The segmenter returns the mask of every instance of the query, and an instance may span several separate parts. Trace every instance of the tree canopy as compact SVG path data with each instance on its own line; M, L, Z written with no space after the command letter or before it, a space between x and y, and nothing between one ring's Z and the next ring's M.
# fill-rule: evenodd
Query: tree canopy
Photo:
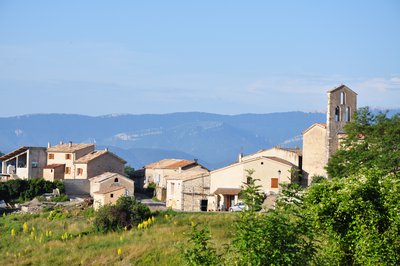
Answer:
M342 140L341 147L332 157L328 163L327 168L328 176L332 178L338 177L342 178L347 177L358 172L362 168L379 168L384 173L398 173L400 170L400 114L396 114L389 118L386 113L373 114L367 107L359 109L356 113L354 121L345 125L345 129L346 137Z

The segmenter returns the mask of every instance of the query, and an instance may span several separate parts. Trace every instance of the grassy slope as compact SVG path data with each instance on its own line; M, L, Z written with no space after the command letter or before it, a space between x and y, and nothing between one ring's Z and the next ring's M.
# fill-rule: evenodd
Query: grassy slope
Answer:
M186 244L190 230L191 222L208 224L212 233L214 246L221 249L223 244L227 244L232 235L232 223L237 215L228 213L178 213L167 219L162 215L156 216L154 225L145 230L132 229L134 230L104 234L94 234L82 235L82 232L89 231L91 224L81 211L70 212L71 217L63 220L53 221L47 221L48 212L38 215L27 215L15 214L0 218L0 232L1 236L0 249L0 265L128 265L180 265L184 264L181 253ZM71 236L66 240L61 240L61 236L66 232ZM23 225L25 221L29 228L28 232L23 232ZM51 236L46 237L46 231L53 231ZM16 232L15 236L11 236L12 227ZM121 256L117 254L119 248L122 252ZM32 234L32 227L36 228Z

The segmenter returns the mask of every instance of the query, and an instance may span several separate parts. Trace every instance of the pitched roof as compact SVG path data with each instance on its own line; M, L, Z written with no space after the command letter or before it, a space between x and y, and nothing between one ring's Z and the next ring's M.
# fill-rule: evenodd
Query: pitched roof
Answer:
M276 157L272 157L266 156L267 157L263 157L280 163L281 163L285 164L289 166L295 166L294 164L290 163L290 162L280 158Z
M247 155L243 156L243 160L244 160L249 157L255 157L253 156L264 152L275 149L282 150L294 153L298 155L301 155L302 151L300 148L286 148L278 146L274 146L274 147L267 149L262 149L252 154Z
M109 154L114 157L121 161L125 164L127 162L121 158L113 153L106 150L96 150L98 151L93 151L87 154L75 161L76 164L83 163L87 163L95 159L104 155Z
M221 168L211 171L211 173L217 172L220 171L236 166L250 162L256 161L259 160L266 159L285 164L289 166L295 167L297 166L293 164L288 161L285 160L277 157L261 156L257 157L254 157L240 162L236 162Z
M229 195L238 195L240 193L241 189L235 188L217 188L214 192L213 194L218 195L216 194Z
M116 173L110 172L106 172L104 173L103 173L94 177L90 178L89 181L96 183L100 183L109 179L116 178L124 178L133 182L134 181L128 178L123 175Z
M82 149L93 146L93 149L95 145L93 144L87 144L83 143L79 144L71 143L66 143L64 144L60 144L47 148L47 151L50 152L75 152Z
M45 166L44 169L53 169L61 167L63 167L66 165L64 164L52 164Z
M3 161L13 157L21 153L26 151L26 150L34 148L38 149L42 149L44 150L47 148L43 147L33 147L27 146L23 146L11 152L0 157L0 161Z
M324 129L328 128L327 127L326 124L322 123L316 123L312 125L306 129L302 132L303 135L316 126L318 126Z
M350 88L343 84L340 85L334 88L333 89L328 91L328 93L331 93L341 89L345 89L348 90L353 93L357 95L357 93L350 89Z
M92 193L95 194L105 194L116 191L123 189L127 189L123 186L111 186L109 187Z
M204 176L209 175L209 170L199 165L198 166L188 169L190 170L175 173L167 176L165 178L168 180L188 180L193 179Z
M195 164L196 162L192 160L174 159L161 159L163 160L146 165L145 168L150 169L176 169L188 166L192 164Z

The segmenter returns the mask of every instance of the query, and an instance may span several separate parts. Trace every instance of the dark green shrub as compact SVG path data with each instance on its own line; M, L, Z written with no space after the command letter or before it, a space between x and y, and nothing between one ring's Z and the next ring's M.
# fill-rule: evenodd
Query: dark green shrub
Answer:
M135 227L142 221L147 219L151 216L151 212L149 208L145 205L137 201L133 198L129 197L122 197L117 201L116 205L107 205L100 208L95 214L94 227L95 231L102 232L113 231L120 230L124 228L131 229L129 228Z

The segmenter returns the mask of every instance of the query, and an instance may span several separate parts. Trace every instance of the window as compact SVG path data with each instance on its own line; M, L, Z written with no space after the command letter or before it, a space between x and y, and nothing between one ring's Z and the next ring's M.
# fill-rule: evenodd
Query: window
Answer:
M65 167L65 174L70 174L71 172L71 168L69 167Z
M175 183L171 183L171 194L174 194L174 191Z
M65 154L65 158L66 160L70 160L71 158L71 154Z
M116 183L120 182L119 181L118 178L115 178L114 181Z
M110 195L110 198L114 198L112 197L114 196L112 192Z
M82 174L83 176L83 169L81 168L77 168L77 175L81 176Z
M343 104L341 105L345 104L346 100L345 97L346 99L345 95L346 97L345 92L341 92L340 95L340 104Z
M38 168L38 164L39 166L38 162L33 161L32 164L32 168Z
M338 105L335 109L335 120L336 122L340 121L340 109Z
M345 112L345 116L346 122L350 122L351 118L350 111L350 107L346 107Z
M54 159L54 154L50 153L49 155L48 153L48 159Z
M261 165L265 164L263 163L265 162L261 162Z
M278 188L278 178L271 178L271 188Z

